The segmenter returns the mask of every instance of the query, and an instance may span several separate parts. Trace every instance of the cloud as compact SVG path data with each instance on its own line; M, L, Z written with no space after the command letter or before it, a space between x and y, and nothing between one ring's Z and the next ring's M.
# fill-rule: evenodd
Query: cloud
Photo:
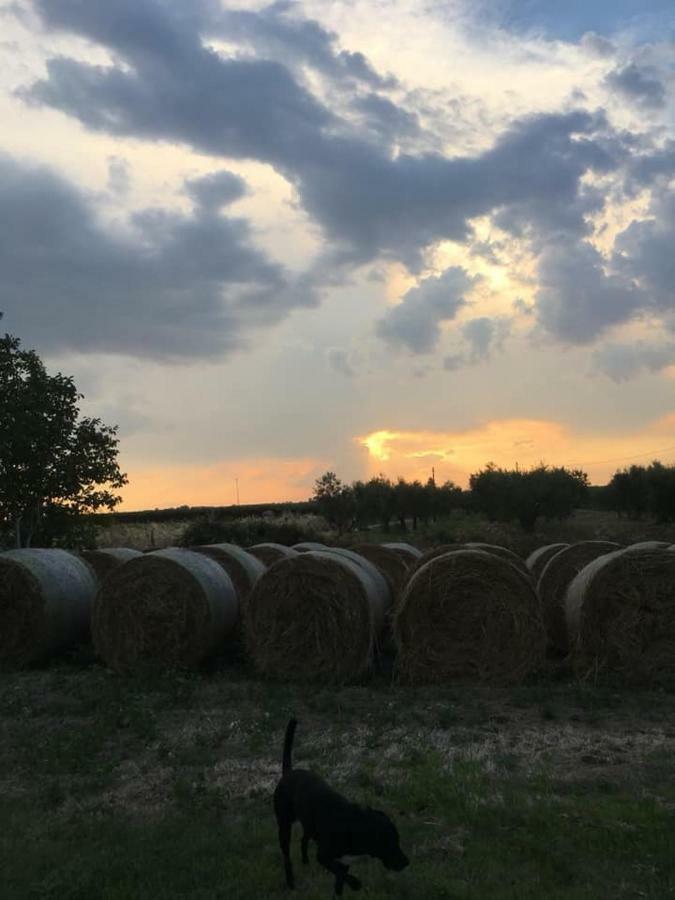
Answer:
M666 104L666 89L655 67L632 62L620 68L616 68L608 74L605 80L608 87L620 95L622 99L631 101L644 110L655 111L664 108Z
M474 365L488 360L494 349L501 349L506 338L510 332L511 320L506 317L487 317L483 316L471 319L461 325L460 332L468 348L464 351L447 355L444 359L443 364L444 369L448 371L456 371L468 365Z
M190 216L164 209L145 209L131 216L122 234L102 224L89 197L50 170L23 165L7 157L0 157L0 270L0 309L5 310L7 328L46 351L107 352L153 358L187 360L219 357L245 345L254 330L281 321L292 307L315 302L312 286L271 261L250 243L250 229L246 220L225 217L211 206L197 206ZM198 191L209 178L190 182L187 189ZM234 183L219 172L220 183Z
M614 381L618 383L632 379L644 370L654 373L658 372L675 363L675 343L638 341L630 343L608 343L597 349L592 356L592 364L593 370L606 375Z
M441 334L440 323L454 318L459 310L466 302L464 295L469 291L475 281L461 267L451 267L438 277L429 277L407 292L400 303L389 310L376 326L377 335L394 348L405 348L416 354L430 353L437 347Z
M351 361L349 353L345 350L340 348L331 347L326 350L326 358L329 366L336 372L346 377L353 378L356 373Z
M26 100L63 111L95 130L153 140L179 141L212 155L254 159L269 163L292 183L305 210L321 225L337 263L361 264L382 256L398 259L419 271L424 248L441 239L467 240L472 217L499 212L502 226L515 233L537 236L544 232L588 233L587 216L602 207L602 195L582 181L589 172L606 173L616 169L618 140L607 139L611 130L603 117L581 111L526 116L499 135L491 147L475 155L449 158L438 153L393 153L389 143L401 129L414 127L408 114L374 92L358 100L374 128L380 129L380 143L365 138L360 127L330 111L279 62L218 54L203 42L203 16L180 22L176 6L148 0L121 0L121 5L94 0L84 4L71 0L34 0L47 26L72 30L106 46L120 62L99 67L60 56L47 61L47 76L21 92ZM287 20L287 4L271 6L275 35ZM295 31L295 39L309 42L310 27Z
M187 180L185 184L185 192L200 206L206 210L215 211L244 197L248 191L245 181L239 176L226 170L222 170L198 178Z
M111 156L108 160L108 181L107 185L109 192L118 197L123 197L127 195L129 191L131 183L131 171L128 161L121 157L115 156Z
M635 280L649 299L650 306L662 312L675 312L675 222L675 189L655 190L648 217L639 221L634 221L616 238L614 264L625 278Z
M377 89L395 87L396 79L391 76L383 76L378 74L363 54L338 48L338 37L316 21L295 14L299 9L299 4L280 0L260 10L238 10L210 9L210 13L204 22L207 31L241 44L246 44L268 58L275 59L292 68L308 66L337 82L358 82Z
M578 344L590 343L610 327L630 319L645 303L646 297L631 280L619 274L607 273L605 260L596 248L586 241L567 240L551 243L543 249L538 262L538 289L536 295L536 315L539 325L563 343Z

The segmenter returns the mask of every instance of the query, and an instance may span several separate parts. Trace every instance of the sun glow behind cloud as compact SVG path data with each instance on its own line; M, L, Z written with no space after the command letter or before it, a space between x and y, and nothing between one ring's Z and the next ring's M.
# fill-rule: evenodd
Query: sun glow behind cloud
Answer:
M650 455L661 453L662 462L675 458L675 414L669 414L653 422L642 431L624 434L600 435L577 433L559 422L539 419L509 419L488 421L465 431L450 432L382 430L353 439L368 452L367 464L369 477L381 472L389 477L426 480L434 466L436 482L451 480L466 488L469 475L491 462L506 468L529 468L542 463L554 466L579 467L588 473L592 483L606 483L617 469L630 464L631 460L650 462Z

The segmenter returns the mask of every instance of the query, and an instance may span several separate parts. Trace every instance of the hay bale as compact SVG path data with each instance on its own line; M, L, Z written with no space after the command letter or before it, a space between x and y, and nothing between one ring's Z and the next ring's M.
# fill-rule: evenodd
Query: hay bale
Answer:
M230 577L237 592L240 603L244 601L252 589L256 581L266 571L266 566L255 556L237 545L227 543L189 547L191 551L207 556L222 566Z
M92 609L98 585L93 571L87 563L67 551L58 549L20 549L7 551L0 556L0 664L11 667L22 666L42 661L53 655L67 650L88 639Z
M451 544L444 544L438 545L427 550L417 559L412 570L413 571L417 571L428 562L447 553L456 551L460 549L465 549L464 544L455 543Z
M668 550L630 547L603 556L588 564L571 582L566 595L566 615L575 669L581 677L608 671L618 673L628 683L647 684L665 676L675 676L675 555Z
M300 553L326 549L327 545L321 543L308 541L306 542L300 542L292 545L292 549Z
M671 545L665 541L652 540L650 541L644 541L635 543L627 546L626 549L632 550L641 549L669 549Z
M355 563L365 570L375 585L385 610L385 615L389 610L393 602L393 590L390 582L375 564L362 555L352 550L338 547L330 547L323 551L311 551L315 553L319 552L323 553L336 554Z
M562 654L567 653L569 648L565 609L565 596L568 586L577 574L589 563L603 555L621 548L619 544L605 541L586 541L573 544L552 556L542 571L537 584L537 590L540 598L549 647Z
M372 667L377 636L384 619L384 604L374 581L362 566L343 556L323 551L314 551L277 562L258 580L243 611L244 630L247 649L257 671L270 677L297 681L343 683L362 678Z
M248 552L257 558L267 567L281 559L296 556L298 552L292 548L281 544L270 542L263 542L247 548Z
M389 581L393 596L397 597L402 590L407 580L410 567L415 557L411 555L407 556L388 546L379 544L363 544L352 545L351 549L375 565Z
M416 547L408 543L402 542L389 542L382 545L385 548L393 550L403 557L408 563L410 563L420 559L423 552Z
M122 672L149 667L194 667L218 650L236 626L238 615L238 597L231 578L222 566L206 555L179 548L167 548L133 559L112 571L98 592L95 603L92 628L95 647L99 655L110 668Z
M414 573L403 592L394 619L394 630L401 676L411 683L439 683L460 678L468 678L497 684L518 682L541 665L544 657L545 635L538 599L531 580L510 562L496 555L477 550L457 550L435 557Z
M531 574L524 560L517 554L513 551L505 547L488 543L480 542L467 542L462 548L470 549L481 550L503 558L515 565L527 575Z
M129 548L101 548L101 549L81 551L80 555L93 569L99 581L103 581L111 571L125 562L142 555L141 551Z
M532 574L533 578L537 581L549 560L561 550L571 546L567 543L552 543L538 548L529 555L525 561L527 567Z

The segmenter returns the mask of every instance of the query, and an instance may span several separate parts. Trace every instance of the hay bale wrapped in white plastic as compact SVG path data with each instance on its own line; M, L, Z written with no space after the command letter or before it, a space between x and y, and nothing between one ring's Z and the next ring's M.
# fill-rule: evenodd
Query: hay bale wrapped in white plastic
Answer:
M230 577L223 567L207 556L184 549L168 548L133 559L111 572L96 596L92 630L96 651L110 668L122 672L145 668L194 667L223 647L225 641L236 627L239 611L237 592Z
M549 559L541 574L537 583L537 590L541 603L549 648L560 654L567 654L569 647L569 642L566 622L565 599L566 592L574 577L589 563L599 557L620 549L620 544L604 541L582 541L561 550Z
M85 550L81 551L80 555L93 569L100 582L105 579L109 573L120 565L132 559L143 555L141 551L129 548L102 548L94 550Z
M568 543L554 543L542 546L533 551L526 559L526 565L531 572L535 582L537 582L543 570L550 559L562 550L570 546Z
M205 545L190 547L191 551L208 556L224 568L232 580L241 603L246 599L259 577L263 574L267 567L263 562L252 554L237 545L228 543Z
M589 563L570 583L565 600L566 617L575 670L582 676L608 671L615 672L631 683L648 683L661 677L675 675L675 554L668 550L627 548L603 556Z
M297 556L298 552L291 547L277 543L271 542L263 542L249 547L248 546L247 551L261 561L267 567L282 559Z
M403 556L406 561L411 564L422 557L422 551L410 544L405 542L388 542L381 545L387 548L393 550Z
M64 549L13 549L0 555L0 664L9 667L22 666L41 661L72 648L89 638L92 609L98 584L94 572L87 563Z
M377 565L356 551L344 548L335 547L331 547L323 551L312 551L316 552L336 554L344 558L348 559L362 567L368 574L374 582L377 588L378 593L382 598L385 610L385 614L389 611L393 602L393 588L391 583L385 574L379 569Z
M318 542L304 541L292 545L292 549L301 553L327 549L327 545Z
M643 541L628 545L626 549L632 550L641 549L669 549L670 545L667 541L649 540L647 541Z
M369 672L373 664L377 638L384 624L387 600L381 594L377 583L363 566L342 555L325 551L311 551L277 562L258 580L243 610L244 629L247 649L255 667L261 674L278 679L314 682L319 681L339 684L359 679Z

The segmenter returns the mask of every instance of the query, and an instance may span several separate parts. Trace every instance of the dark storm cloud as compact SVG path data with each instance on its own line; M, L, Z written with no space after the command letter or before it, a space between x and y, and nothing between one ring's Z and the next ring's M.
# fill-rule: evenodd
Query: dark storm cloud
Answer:
M313 302L312 286L295 284L288 274L251 245L246 221L225 217L209 206L197 206L191 216L163 209L146 210L133 216L126 233L116 235L99 222L89 199L69 183L47 169L24 166L0 156L0 270L0 308L6 313L6 327L51 353L67 350L99 351L169 359L214 358L244 345L254 328L280 321L292 307ZM199 194L199 181L191 181L189 188Z
M515 232L569 231L581 234L587 230L584 217L599 207L602 199L580 181L588 171L607 172L617 165L603 118L583 112L533 116L521 120L497 138L493 147L474 157L447 158L437 153L392 155L384 137L378 146L363 138L360 132L330 112L278 62L224 57L204 46L197 24L178 26L174 5L150 0L122 0L122 5L93 0L84 5L74 0L35 0L47 25L74 30L110 48L127 66L94 66L59 57L48 62L48 77L23 92L26 99L65 111L91 128L124 135L184 142L203 152L268 161L296 187L301 202L333 242L337 258L350 263L368 262L382 253L418 268L422 249L439 238L464 240L469 234L468 218L501 210L502 224ZM385 98L360 101L379 108L380 122L400 117L401 111L388 106Z
M624 277L638 282L642 290L649 298L653 311L675 313L675 189L656 192L649 210L649 216L641 221L635 221L616 238L614 264Z
M206 29L232 41L247 44L266 57L276 59L291 67L307 65L341 84L344 80L362 83L373 88L390 88L396 86L396 80L391 76L383 76L376 72L362 53L338 49L338 37L315 21L294 15L298 4L281 0L258 11L213 9L213 5L203 20Z
M605 259L589 242L568 240L552 243L543 250L539 258L538 269L539 288L536 295L536 316L541 327L565 343L578 344L590 343L610 327L630 319L645 305L646 297L630 279L606 271Z
M623 99L633 102L644 110L653 111L662 109L666 103L666 88L660 77L658 70L654 66L642 65L633 62L610 72L606 78L606 83L608 87L619 94Z
M248 190L245 181L239 176L226 170L224 170L186 181L185 188L186 193L199 205L206 209L216 210L244 197Z
M450 267L441 276L426 278L416 287L409 290L398 305L392 307L377 324L377 334L394 348L405 348L416 354L432 353L436 348L441 335L440 324L454 318L459 310L466 302L464 295L469 291L475 281L461 267Z

